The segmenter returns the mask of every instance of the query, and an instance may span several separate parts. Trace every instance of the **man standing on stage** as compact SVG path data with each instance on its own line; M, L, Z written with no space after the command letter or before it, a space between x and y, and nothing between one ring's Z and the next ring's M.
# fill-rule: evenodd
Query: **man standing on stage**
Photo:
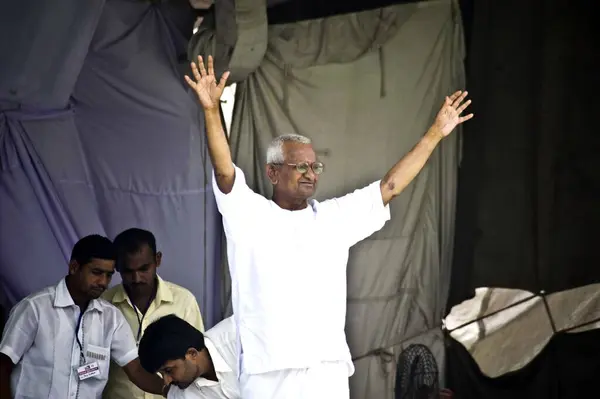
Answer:
M207 141L214 172L213 187L227 238L228 257L232 279L232 301L239 338L241 365L240 387L242 399L349 399L349 377L354 371L344 329L346 312L346 271L349 248L379 230L390 218L389 202L409 184L421 170L440 141L452 132L457 125L471 118L472 114L461 116L471 100L465 102L467 92L458 91L446 99L433 124L416 146L388 171L382 179L342 197L319 202L311 199L324 166L317 158L310 139L295 134L280 136L273 140L266 153L266 173L273 186L273 196L271 200L253 192L246 183L243 171L234 165L221 121L219 101L229 74L225 72L218 83L214 74L213 60L209 55L207 72L201 58L192 67L195 80L186 77L187 82L196 92L205 112Z

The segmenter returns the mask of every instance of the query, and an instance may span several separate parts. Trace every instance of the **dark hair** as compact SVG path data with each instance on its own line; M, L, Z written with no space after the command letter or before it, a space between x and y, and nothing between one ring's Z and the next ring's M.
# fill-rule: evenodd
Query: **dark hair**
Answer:
M116 260L116 252L113 243L108 238L95 234L93 235L89 235L80 239L73 247L70 260L75 261L81 266L89 263L93 258L107 260Z
M145 244L151 249L153 255L156 255L156 240L154 235L149 231L138 228L131 228L122 232L115 237L114 242L117 253L117 270L121 270L119 264L123 262L127 255L135 254L141 250Z
M205 348L203 334L186 321L173 314L169 314L151 323L146 329L139 344L138 353L140 362L143 368L150 373L154 374L168 361L172 360L183 359L189 348L194 348L199 351Z

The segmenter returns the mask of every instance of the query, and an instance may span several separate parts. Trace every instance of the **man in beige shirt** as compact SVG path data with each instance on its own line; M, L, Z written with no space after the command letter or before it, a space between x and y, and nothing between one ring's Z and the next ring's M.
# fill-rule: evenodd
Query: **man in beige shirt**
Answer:
M105 292L103 298L115 305L122 313L130 326L138 344L142 337L147 326L157 319L173 313L201 331L205 330L198 304L193 294L188 290L173 283L162 280L157 274L157 268L161 265L162 254L157 252L155 237L151 232L136 228L123 231L113 240L117 251L117 260L116 265L122 279L122 283ZM160 399L161 397L143 392L130 382L125 373L118 367L110 366L109 380L103 393L103 399Z

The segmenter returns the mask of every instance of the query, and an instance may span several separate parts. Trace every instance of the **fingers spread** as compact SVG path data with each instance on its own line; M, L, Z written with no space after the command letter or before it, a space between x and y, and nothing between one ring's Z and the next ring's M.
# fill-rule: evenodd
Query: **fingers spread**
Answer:
M457 91L451 95L450 98L451 103L455 103L453 102L461 95L462 91Z
M224 89L228 78L231 72L227 71L225 72L224 72L221 78L218 87L222 90Z
M189 76L185 75L184 77L186 81L191 88L195 90L197 85L196 84Z
M215 75L214 70L214 61L212 56L210 54L208 57L208 72L209 76L213 76Z
M192 72L196 81L199 81L201 78L201 76L198 70L198 69L197 65L193 62L192 61L191 66Z
M461 95L454 99L454 101L452 105L454 108L458 107L466 97L468 93L467 91L461 93Z
M207 75L203 60L201 56L198 56L198 66L200 73L201 76L203 77Z
M471 104L471 100L468 100L457 109L458 114L460 114Z
M474 114L472 113L467 115L463 117L462 116L459 120L459 123L462 123L472 118L473 118Z

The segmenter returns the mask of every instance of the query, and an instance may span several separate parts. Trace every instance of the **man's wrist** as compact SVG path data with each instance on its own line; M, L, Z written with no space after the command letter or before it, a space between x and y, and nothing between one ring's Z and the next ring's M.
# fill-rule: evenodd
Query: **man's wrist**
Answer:
M162 389L162 396L166 398L167 398L170 387L170 385L165 384Z
M207 107L203 107L205 115L213 115L221 117L220 116L220 109L217 105L216 107L212 107L208 108Z
M424 139L426 139L428 145L435 147L444 137L444 136L440 130L434 127L431 127L427 132L424 137Z

